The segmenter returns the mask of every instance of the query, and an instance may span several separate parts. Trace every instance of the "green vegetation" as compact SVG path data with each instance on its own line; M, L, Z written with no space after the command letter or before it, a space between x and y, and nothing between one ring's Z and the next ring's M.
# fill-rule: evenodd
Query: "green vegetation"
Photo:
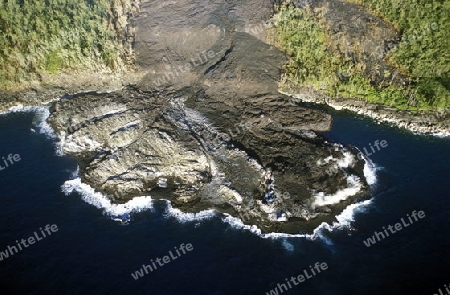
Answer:
M393 24L402 34L402 41L398 47L393 51L389 57L394 64L402 68L415 77L427 77L431 78L438 77L448 77L450 72L450 0L410 0L406 1L400 0L350 0L348 1L361 5L370 12Z
M306 86L323 91L333 97L361 98L373 103L388 105L399 109L437 111L447 110L450 105L450 71L449 0L438 1L437 4L418 4L418 0L409 0L410 4L399 9L400 2L395 0L354 0L384 17L403 32L404 39L398 47L390 52L386 60L414 82L410 86L382 85L374 85L373 81L364 73L365 65L354 61L328 49L332 46L324 25L315 13L306 9L298 9L291 7L282 6L275 17L277 23L275 27L276 43L292 57L285 68L284 86L289 84ZM416 27L425 26L419 36L416 32ZM386 78L391 73L385 72ZM380 7L386 7L383 11Z
M112 6L115 0L0 0L0 89L16 89L21 87L29 81L40 80L41 74L54 74L63 70L86 69L97 69L103 67L108 67L113 70L119 64L120 49L115 38L115 33L111 24Z

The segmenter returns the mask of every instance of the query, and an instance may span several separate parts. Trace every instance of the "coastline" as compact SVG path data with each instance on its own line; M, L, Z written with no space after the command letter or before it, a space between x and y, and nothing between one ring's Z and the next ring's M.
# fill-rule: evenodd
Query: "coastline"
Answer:
M379 122L385 122L406 130L418 135L430 135L440 137L450 137L450 115L441 116L441 117L431 114L415 114L410 111L403 111L381 105L377 105L363 100L344 98L339 98L335 99L318 92L311 90L300 92L287 91L279 89L279 93L291 97L290 103L295 104L298 102L305 102L326 105L331 107L336 110L349 110L356 114L365 116L373 119ZM39 87L39 89L31 88L19 91L9 92L0 92L0 114L4 113L15 107L21 106L25 107L42 106L47 105L60 100L63 96L70 95L75 95L88 92L105 93L113 92L123 89L123 87L135 85L143 75L143 73L136 72L134 73L128 73L128 84L111 82L103 85L78 85L68 88L64 88L59 86ZM11 101L7 98L15 98Z
M405 111L396 109L381 105L377 105L363 100L346 98L339 98L335 99L313 90L309 90L296 93L279 89L279 93L291 97L290 103L295 104L298 102L306 102L320 104L329 106L336 110L349 110L356 114L365 116L373 119L379 122L386 122L400 128L405 129L417 135L429 135L441 137L446 137L450 136L450 115L445 115L440 117L432 114L415 114L410 111Z
M98 73L87 71L78 71L71 74L65 73L61 73L53 76L53 79L43 85L37 84L36 86L18 90L8 91L0 91L0 114L8 111L13 108L21 106L25 107L44 106L58 101L65 96L69 96L92 92L99 93L108 93L118 91L128 86L136 85L142 78L146 72L135 70L137 71L125 71L121 73L112 73L106 72L102 73Z
M394 117L398 111L355 100L351 103L339 104L320 94L310 95L307 88L299 88L299 94L280 98L279 87L281 65L285 60L285 55L245 32L232 33L225 39L215 30L215 43L203 33L202 48L198 50L194 45L186 46L183 56L191 56L191 51L213 48L210 52L221 52L220 56L201 65L186 77L181 77L164 86L164 91L154 88L154 81L169 69L164 62L166 43L173 44L174 58L181 54L175 51L179 37L163 34L156 44L150 43L154 36L147 28L148 15L152 15L155 7L147 7L145 16L136 19L140 40L136 52L138 67L149 72L145 77L134 76L136 89L125 89L134 83L130 76L113 75L103 74L74 72L61 79L57 76L44 86L0 97L0 109L4 102L10 106L24 101L26 105L52 104L52 116L47 124L64 136L63 143L69 143L65 153L77 159L81 167L80 184L85 183L108 196L105 200L120 204L134 197L131 193L116 200L111 194L128 187L137 195L169 188L174 193L170 200L176 208L198 211L212 206L254 217L247 223L260 226L264 232L282 232L312 231L324 221L332 222L348 205L366 198L369 190L368 181L362 177L365 171L362 160L351 164L351 174L358 177L358 186L343 168L338 174L329 175L325 167L316 167L324 158L341 159L344 153L321 139L301 132L303 130L322 131L330 129L331 117L324 111L297 106L298 101L324 102L337 109L348 109L361 114L379 116L401 126L403 120ZM252 122L258 127L233 139L233 144L239 145L239 153L228 148L228 144L224 144L221 150L209 148L209 142L219 132L205 127L209 121L225 130L231 130L240 121ZM423 120L413 120L403 113L404 126L413 128L412 121L425 132L449 135L448 128L440 129L436 123L435 129ZM275 202L278 197L274 190L275 179L284 192L299 194L295 200ZM184 30L184 26L177 23L166 26L166 30ZM260 203L255 209L253 199L261 200L261 195L273 207ZM348 187L353 194L342 199L342 186ZM263 168L250 166L248 159L257 159ZM102 93L122 90L99 97L87 91ZM208 13L198 19L209 25ZM250 60L246 54L254 48L258 48ZM151 173L141 164L152 162ZM211 196L210 191L224 191L220 196ZM160 97L165 97L171 103L161 104ZM266 62L266 68L261 68L257 60ZM276 149L275 153L264 148L269 145ZM319 197L322 201L319 207L313 202ZM172 11L167 11L166 19L172 18ZM250 113L246 104L254 102ZM235 170L242 162L245 169ZM185 129L183 133L167 131ZM194 27L199 35L204 30ZM83 94L71 99L71 94ZM175 93L186 98L173 97ZM331 200L324 203L323 196ZM302 210L297 210L302 200ZM250 179L246 184L241 179ZM233 208L234 198L238 203ZM180 11L189 9L182 6Z
M405 129L415 134L445 137L450 135L450 110L448 98L450 97L443 84L438 83L434 86L426 84L412 83L415 76L422 77L421 75L410 71L408 75L388 60L394 52L394 48L398 49L402 32L384 19L352 1L337 1L322 0L312 3L294 3L295 9L274 16L279 23L276 31L270 33L276 36L272 38L271 43L287 53L290 57L278 86L280 93L290 96L291 106L301 102L309 102L327 105L337 110L348 110L361 115ZM428 89L437 95L426 98L420 93L422 101L410 92L396 92L396 88L407 90L404 86L413 84L422 89ZM310 45L306 42L297 44L295 40L304 38L308 40L316 39L322 34L326 36L326 43L320 42ZM313 34L292 29L296 26L317 26ZM327 55L317 57L309 52L314 52L319 46ZM305 20L296 23L301 17L292 17L297 11L305 14ZM348 57L355 72L343 70L347 67L345 63ZM340 81L348 81L348 86L334 88L331 84L336 83L341 86ZM350 76L363 78L364 84L348 77ZM298 67L300 63L307 69L308 74ZM417 58L414 62L422 65L422 58ZM346 92L346 98L340 96L340 91ZM407 100L407 104L397 103ZM331 62L334 58L340 62ZM297 48L293 52L290 48ZM308 79L316 81L310 83ZM333 93L331 97L326 93Z

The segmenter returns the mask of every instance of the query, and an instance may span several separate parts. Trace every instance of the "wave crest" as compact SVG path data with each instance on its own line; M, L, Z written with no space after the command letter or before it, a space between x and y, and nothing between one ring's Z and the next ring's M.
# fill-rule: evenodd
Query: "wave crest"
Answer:
M104 213L109 216L114 217L121 216L125 214L141 212L153 208L152 202L152 198L150 196L146 196L136 197L124 204L112 204L110 200L104 195L100 193L95 191L93 188L86 184L82 183L81 178L77 177L77 178L71 180L67 180L61 187L63 193L67 196L74 192L76 192L81 195L82 199L87 203L92 205L99 209L103 209Z

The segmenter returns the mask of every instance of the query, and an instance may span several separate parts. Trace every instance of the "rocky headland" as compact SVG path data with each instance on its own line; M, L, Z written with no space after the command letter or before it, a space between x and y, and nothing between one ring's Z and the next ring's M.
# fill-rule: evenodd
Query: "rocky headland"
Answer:
M209 1L208 5L199 0L164 4L151 1L142 3L139 15L132 20L136 33L136 63L146 74L137 85L107 94L87 93L61 99L54 104L49 122L59 134L63 151L79 160L82 180L110 197L114 202L123 203L135 196L149 194L155 199L169 199L174 207L186 212L196 212L211 208L239 217L247 224L255 224L264 232L288 232L311 231L323 221L331 221L347 205L368 196L368 186L363 173L364 161L356 158L356 150L329 142L315 133L330 129L332 118L321 110L291 103L288 96L279 93L277 84L285 57L278 49L266 43L261 32L249 29L269 20L273 12L273 3Z
M114 203L124 203L137 196L151 195L153 199L163 199L171 201L172 206L186 212L196 212L212 208L239 218L246 224L256 225L264 232L310 232L323 222L331 222L346 206L369 196L369 186L364 174L365 161L357 158L357 149L330 142L316 133L330 129L332 122L331 116L319 108L306 104L280 92L277 85L287 56L267 41L264 33L274 12L274 3L270 1L183 0L174 2L144 1L123 19L117 16L126 29L123 38L128 39L136 68L134 75L111 78L114 83L93 82L91 87L76 86L71 88L70 83L30 90L29 99L16 93L17 100L11 100L11 94L5 95L4 110L18 102L34 105L54 99L48 121L57 133L63 152L78 159L82 181L108 196Z

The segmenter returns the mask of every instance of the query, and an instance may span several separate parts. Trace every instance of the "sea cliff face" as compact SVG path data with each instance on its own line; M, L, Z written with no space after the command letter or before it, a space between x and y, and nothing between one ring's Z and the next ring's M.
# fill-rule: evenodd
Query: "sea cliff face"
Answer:
M116 202L123 203L135 196L149 194L156 199L169 199L174 207L186 212L195 212L211 208L240 218L244 223L257 225L264 232L288 232L311 231L323 221L331 221L347 205L368 195L368 186L363 173L364 161L357 158L355 149L328 142L315 133L330 129L332 117L320 109L292 103L289 97L279 93L277 84L285 58L284 54L269 44L251 28L265 24L273 12L272 3L238 1L234 4L226 2L194 0L163 4L155 0L142 3L139 14L132 21L135 27L135 45L136 63L147 75L135 86L107 94L89 93L64 98L54 104L49 121L59 135L64 152L79 159L81 179Z

